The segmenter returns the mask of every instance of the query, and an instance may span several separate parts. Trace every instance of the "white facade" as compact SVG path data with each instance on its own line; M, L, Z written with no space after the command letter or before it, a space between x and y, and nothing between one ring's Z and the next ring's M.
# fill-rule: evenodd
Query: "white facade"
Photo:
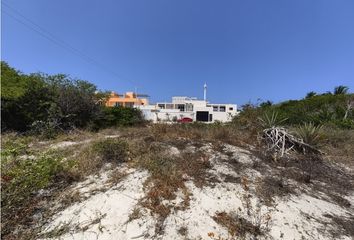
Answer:
M144 116L146 120L150 120L154 122L174 122L182 118L187 117L193 119L193 121L207 122L211 123L216 121L225 122L231 121L233 117L238 114L237 109L237 105L233 104L212 104L204 100L199 100L196 98L187 97L183 96L177 96L172 98L172 102L160 102L155 105L139 106L138 108L142 111Z

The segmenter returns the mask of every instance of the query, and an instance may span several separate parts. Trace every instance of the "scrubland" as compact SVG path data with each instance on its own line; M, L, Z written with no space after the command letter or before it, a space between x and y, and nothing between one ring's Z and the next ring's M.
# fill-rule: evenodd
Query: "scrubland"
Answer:
M7 239L199 239L351 239L354 235L354 225L353 130L320 129L317 146L324 154L313 154L294 151L275 159L272 153L268 152L258 129L247 129L229 124L148 124L144 126L105 129L95 133L77 130L59 135L52 139L43 139L33 136L23 136L13 133L4 134L2 138L2 238Z
M335 87L334 91L320 94L310 91L304 99L287 101L275 104L269 101L243 105L241 113L228 124L217 122L210 124L195 123L187 124L147 123L137 108L104 107L109 93L100 91L90 82L72 78L63 74L50 75L41 73L24 74L1 61L1 237L5 239L354 239L354 95L344 86Z

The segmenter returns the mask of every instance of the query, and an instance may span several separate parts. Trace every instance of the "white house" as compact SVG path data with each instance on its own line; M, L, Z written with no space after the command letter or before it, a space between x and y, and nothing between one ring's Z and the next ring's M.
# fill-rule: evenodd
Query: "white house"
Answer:
M233 117L238 114L236 104L213 104L206 101L206 85L204 85L204 100L199 100L196 98L181 96L172 97L172 102L160 102L155 105L137 106L142 111L144 116L146 120L150 120L154 122L172 122L185 117L191 118L194 121L207 122L211 123L216 121L225 122L231 121Z

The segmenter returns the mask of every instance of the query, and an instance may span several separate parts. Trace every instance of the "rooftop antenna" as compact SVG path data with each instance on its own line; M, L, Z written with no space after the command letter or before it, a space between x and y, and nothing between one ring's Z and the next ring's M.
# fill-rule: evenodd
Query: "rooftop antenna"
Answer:
M204 87L204 101L206 101L207 85L205 82Z

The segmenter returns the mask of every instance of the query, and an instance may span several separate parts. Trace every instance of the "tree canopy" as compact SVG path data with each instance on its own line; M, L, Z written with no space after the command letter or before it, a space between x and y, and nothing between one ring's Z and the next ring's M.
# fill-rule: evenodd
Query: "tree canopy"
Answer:
M104 121L106 118L112 118L111 110L105 110L104 103L107 97L107 92L98 91L96 86L88 81L77 79L73 79L64 74L49 75L41 73L28 74L24 74L12 68L5 62L1 62L1 79L2 87L1 96L2 130L29 131L39 132L46 131L50 133L57 130L66 130L74 128L83 128L91 126L93 128L117 125L129 125L130 118L124 117L130 114L140 119L141 117L137 110L127 109L119 110L125 114L113 115L114 120L110 122ZM136 122L136 120L132 120L131 123ZM99 123L98 119L103 121Z

